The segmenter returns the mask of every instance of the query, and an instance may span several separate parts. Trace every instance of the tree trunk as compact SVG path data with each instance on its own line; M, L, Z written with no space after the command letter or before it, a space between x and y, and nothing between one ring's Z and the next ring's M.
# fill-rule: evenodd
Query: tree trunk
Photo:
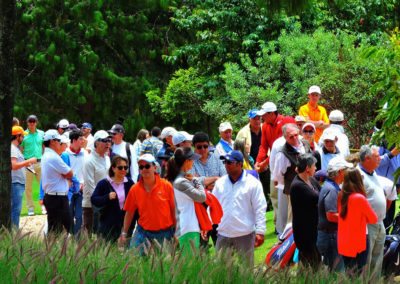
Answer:
M14 85L14 48L13 33L15 18L15 0L0 0L0 197L0 226L10 227L10 219L11 205L10 201L11 185L11 161L10 156L11 134L11 125L13 114L14 92L13 83Z

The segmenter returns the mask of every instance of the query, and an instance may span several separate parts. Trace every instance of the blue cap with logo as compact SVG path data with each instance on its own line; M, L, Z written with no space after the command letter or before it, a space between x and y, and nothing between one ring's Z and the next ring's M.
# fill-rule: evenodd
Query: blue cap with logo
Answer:
M233 150L229 152L224 156L220 156L221 161L222 160L233 161L239 162L243 162L244 158L243 159L243 155L240 151L236 150Z
M260 110L256 109L251 109L248 113L248 118L252 119L256 117L257 116L258 116L257 112Z

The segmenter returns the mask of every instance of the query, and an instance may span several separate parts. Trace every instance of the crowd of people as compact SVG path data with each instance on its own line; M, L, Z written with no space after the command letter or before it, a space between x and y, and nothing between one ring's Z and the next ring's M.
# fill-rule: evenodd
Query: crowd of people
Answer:
M78 126L63 119L58 122L56 129L38 130L38 116L30 115L27 119L27 130L23 129L16 120L12 129L11 153L12 175L12 224L18 228L24 191L27 199L28 215L35 215L32 194L32 183L35 178L40 185L40 202L43 214L47 214L48 233L57 233L65 231L77 237L84 231L120 245L128 245L144 255L154 248L154 243L175 242L184 254L190 254L193 249L208 249L210 237L217 250L234 249L252 266L254 262L254 248L263 245L266 229L267 199L274 210L275 233L279 236L288 226L292 226L295 241L301 263L316 268L323 264L336 271L351 270L359 273L366 269L378 276L381 272L386 228L392 221L400 182L394 179L393 174L400 164L397 147L363 145L357 155L350 154L349 141L344 128L345 124L344 114L339 110L333 110L329 113L318 103L322 94L319 86L310 86L308 93L308 102L299 108L299 114L294 117L281 115L274 102L267 102L258 109L248 111L248 122L233 139L234 130L230 122L220 122L219 129L220 140L214 146L207 133L197 132L193 135L172 127L143 129L138 132L136 141L132 144L124 140L125 130L122 124L115 124L108 130L98 130L92 135L92 125L86 121Z

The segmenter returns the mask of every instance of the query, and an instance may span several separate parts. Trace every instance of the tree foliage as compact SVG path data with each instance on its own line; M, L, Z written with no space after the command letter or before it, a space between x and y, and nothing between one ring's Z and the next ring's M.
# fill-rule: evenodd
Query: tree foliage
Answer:
M73 121L89 120L99 127L109 127L120 117L125 118L130 129L137 129L152 122L153 118L144 96L145 91L157 85L168 72L169 68L160 59L166 48L165 35L169 27L167 1L86 1L72 0L68 1L50 0L43 1L21 0L18 6L18 14L20 21L17 27L18 81L17 114L24 117L28 113L39 113L42 121L46 123L55 122L62 117L66 117Z

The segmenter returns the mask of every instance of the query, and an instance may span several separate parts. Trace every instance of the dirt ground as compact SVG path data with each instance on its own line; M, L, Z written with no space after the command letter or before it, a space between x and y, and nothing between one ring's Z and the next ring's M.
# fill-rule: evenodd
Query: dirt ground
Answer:
M47 221L47 215L36 215L34 216L25 216L20 218L20 228L21 228L23 232L31 232L35 235L42 235L43 229L44 228Z

